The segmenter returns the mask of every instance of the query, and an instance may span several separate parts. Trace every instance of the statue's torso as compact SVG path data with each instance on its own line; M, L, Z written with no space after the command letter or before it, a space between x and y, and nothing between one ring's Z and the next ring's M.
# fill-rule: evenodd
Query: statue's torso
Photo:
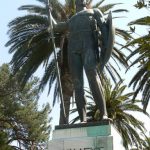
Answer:
M77 32L87 31L91 31L91 22L93 18L93 11L91 10L84 10L82 11L77 13L72 17L70 19L68 23L69 27L69 31L70 33Z
M68 48L74 51L78 51L78 52L84 49L90 48L93 47L93 32L92 25L93 25L95 20L93 16L94 14L93 10L83 10L83 11L76 13L73 17L72 16L68 22L69 32L69 43Z

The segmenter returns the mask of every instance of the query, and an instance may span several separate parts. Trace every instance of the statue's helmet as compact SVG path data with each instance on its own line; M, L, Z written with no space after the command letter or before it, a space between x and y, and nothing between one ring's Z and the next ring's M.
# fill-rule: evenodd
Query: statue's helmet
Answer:
M80 6L85 7L87 3L87 1L85 0L76 0L75 3L77 7L79 7L77 6L82 7Z
M77 6L82 7L80 6L85 7L88 5L93 1L91 0L75 0L76 7L79 7Z

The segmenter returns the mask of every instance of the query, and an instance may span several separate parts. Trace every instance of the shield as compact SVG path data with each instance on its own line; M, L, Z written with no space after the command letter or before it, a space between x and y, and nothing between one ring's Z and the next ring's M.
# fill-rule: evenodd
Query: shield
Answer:
M109 14L107 18L105 26L106 26L107 32L107 41L104 42L102 48L101 48L100 63L100 70L102 71L106 63L107 63L111 56L114 44L114 42L115 28L113 27L112 20L112 14L110 11ZM102 34L101 36L103 36Z

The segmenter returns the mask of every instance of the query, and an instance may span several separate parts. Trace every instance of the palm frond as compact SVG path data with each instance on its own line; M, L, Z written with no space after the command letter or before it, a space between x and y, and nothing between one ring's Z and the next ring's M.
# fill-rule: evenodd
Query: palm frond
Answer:
M128 68L128 62L127 62L125 54L122 52L120 51L122 50L120 50L115 47L114 48L114 49L112 53L112 57L116 59L115 60L119 62L119 64L126 68L127 66ZM117 62L116 63L117 65Z
M132 38L132 36L128 33L129 32L121 29L117 28L114 30L116 31L116 35L122 38L127 41L130 41Z
M126 9L116 9L118 10L114 10L111 12L115 13L126 12L130 12Z
M133 51L128 55L127 60L128 62L129 59L137 54L138 54L140 47L135 49L133 50L135 51Z
M138 72L136 74L132 79L129 84L130 87L132 83L133 84L134 82L134 89L136 85L140 80L141 77L143 77L141 76L145 74L146 68L147 67L143 67L141 68L140 68Z
M147 16L136 20L129 23L128 25L144 25L149 26L150 24L150 16Z
M142 98L142 102L144 110L145 111L148 105L148 104L150 97L150 87L149 89L150 85L150 79L147 79L147 81L145 85L145 87L143 91Z
M146 44L146 41L150 41L150 36L149 35L145 35L143 36L139 37L141 38L134 39L126 45L126 47L133 46L136 44Z
M45 72L41 80L41 81L40 85L39 90L42 90L42 92L49 81L49 91L50 91L53 84L56 78L56 71L55 60L53 59L45 70Z
M112 71L112 69L109 64L109 63L105 65L105 67L106 71L107 71L114 82L115 84L117 81L116 75L115 77L113 70L114 71L113 69Z
M18 10L25 10L30 13L40 14L41 15L46 15L47 17L47 9L46 11L45 7L37 5L24 5L20 7L19 6Z
M115 6L123 3L115 3L113 4L108 4L101 6L98 7L104 14Z

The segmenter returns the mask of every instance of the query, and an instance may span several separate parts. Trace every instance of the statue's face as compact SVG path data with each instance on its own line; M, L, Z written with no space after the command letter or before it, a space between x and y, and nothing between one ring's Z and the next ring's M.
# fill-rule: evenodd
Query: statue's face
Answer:
M76 0L76 7L82 7L80 6L85 7L86 5L86 0Z

